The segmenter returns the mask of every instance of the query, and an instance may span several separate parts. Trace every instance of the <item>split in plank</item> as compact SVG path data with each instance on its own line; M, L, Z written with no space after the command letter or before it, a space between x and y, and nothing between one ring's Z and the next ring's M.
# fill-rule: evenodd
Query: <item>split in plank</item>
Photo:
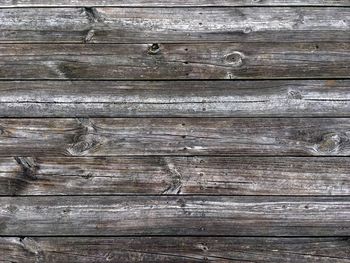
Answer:
M38 119L0 119L0 156L81 156L156 155L202 155L277 156L287 155L292 156L350 156L350 119L346 118L218 118L114 118L53 119L40 118Z
M331 43L240 43L176 44L107 44L103 45L95 44L84 45L80 44L4 44L0 46L0 79L60 79L64 80L75 79L132 79L136 80L163 79L262 79L277 78L350 78L350 43Z
M13 158L0 158L0 195L115 195L122 194L137 195L178 194L183 195L190 194L215 195L350 195L350 165L349 158L322 158L308 158L240 157L126 157L80 158L17 157Z
M40 0L0 0L0 7L61 7L66 6L64 7L98 6L104 7L104 6L127 7L215 7L222 6L220 7L241 6L314 6L339 6L341 7L350 6L349 1L345 0L291 0L287 1L283 0L213 0L173 0L169 1L155 0L85 0L74 1L70 0L58 0L54 1Z
M323 116L346 117L350 116L350 80L334 80L329 80L241 81L124 81L0 81L0 117L141 117L267 117L271 116L286 117L302 117Z
M16 237L1 237L0 242L0 251L7 262L28 263L46 262L55 263L67 262L84 263L109 262L159 262L174 263L207 261L214 262L266 262L331 263L339 263L350 262L350 242L348 237L316 238L275 238L243 237L125 237L93 237L89 238L79 237L26 237L22 238Z
M0 235L29 236L62 236L77 235L81 236L142 235L204 235L265 236L350 236L350 197L254 197L192 196L63 196L44 196L32 197L0 197Z
M140 43L140 39L147 42L153 42L157 41L170 43L195 41L206 42L230 41L239 42L286 42L297 41L306 42L337 41L341 42L350 41L349 31L350 27L350 12L349 8L301 7L281 7L261 8L257 7L243 8L109 8L59 8L10 8L1 10L0 23L1 32L0 37L0 42L67 42L82 43L86 42L103 43Z

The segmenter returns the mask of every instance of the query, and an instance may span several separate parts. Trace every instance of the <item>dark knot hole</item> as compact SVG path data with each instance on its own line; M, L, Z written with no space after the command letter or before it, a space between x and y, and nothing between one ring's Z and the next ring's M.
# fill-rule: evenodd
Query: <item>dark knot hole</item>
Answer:
M151 54L155 54L159 53L160 49L160 45L156 43L152 44L148 49L148 53Z

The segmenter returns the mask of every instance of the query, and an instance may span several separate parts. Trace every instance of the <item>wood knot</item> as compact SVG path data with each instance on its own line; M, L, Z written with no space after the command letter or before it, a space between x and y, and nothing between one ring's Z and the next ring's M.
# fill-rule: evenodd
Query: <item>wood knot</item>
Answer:
M100 14L95 7L84 7L83 10L85 13L89 22L93 24L97 22L102 22L103 20Z
M342 141L341 137L338 134L334 133L330 133L322 136L321 141L316 145L315 146L315 150L320 153L336 153L340 150L340 146Z
M160 45L156 43L152 44L152 45L148 47L148 54L153 55L155 55L159 53L160 51Z
M4 127L0 126L0 135L6 137L7 137L11 136L11 132Z
M33 158L29 157L14 157L14 158L22 170L22 175L23 177L28 179L35 180L37 179L36 173L39 167L38 166Z
M225 61L226 59L226 62L234 66L241 66L243 64L243 60L244 56L241 52L234 52L226 56Z
M7 211L9 211L10 213L14 213L19 209L17 207L13 205L10 205L6 207Z
M86 43L91 42L95 34L95 31L92 29L90 29L87 33L84 39L85 44Z
M292 90L288 92L288 96L289 98L294 99L301 100L303 98L301 93L300 91L296 91Z
M234 79L237 77L235 75L230 72L227 72L225 78L226 79Z
M196 246L204 252L208 251L209 249L207 245L208 244L202 243L200 243Z
M91 134L86 134L88 135L82 135L75 138L72 145L67 149L69 154L74 156L77 155L83 155L93 151L96 148L101 144L100 141L95 135Z
M177 202L180 206L181 207L183 208L186 207L186 201L183 199L178 199Z
M100 137L95 133L97 133L95 125L88 119L78 119L79 123L79 128L78 128L76 133L73 137L72 140L72 144L67 149L68 154L75 156L76 155L84 155L93 151L97 148L102 144L102 141Z
M252 28L248 27L247 27L243 29L243 33L246 34L248 34L252 32Z
M22 246L26 251L35 255L36 257L36 261L34 262L40 263L45 262L45 258L44 253L39 243L35 240L31 238L25 237L19 239L20 244L22 244Z

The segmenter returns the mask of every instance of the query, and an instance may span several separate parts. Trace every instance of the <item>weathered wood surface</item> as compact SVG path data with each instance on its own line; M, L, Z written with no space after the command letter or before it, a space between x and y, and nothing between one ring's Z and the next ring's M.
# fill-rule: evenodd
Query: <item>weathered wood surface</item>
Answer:
M0 156L80 156L155 155L218 155L261 156L265 155L314 156L350 156L350 119L344 118L214 118L118 118L52 119L38 118L40 119L0 119Z
M155 0L78 0L57 0L53 1L41 0L0 0L0 7L60 7L67 6L77 7L86 6L99 6L103 7L105 6L128 7L215 7L222 6L220 7L241 6L344 6L350 6L350 2L347 0L287 0L289 1L281 0L173 0L169 1Z
M350 262L349 238L344 237L332 238L270 238L248 237L143 237L135 238L131 237L77 238L67 237L63 238L27 237L22 238L14 237L1 237L0 242L0 248L2 252L3 262L34 263L41 262L59 263L64 262L86 263L107 262L200 262L270 262L327 263L333 263Z
M72 0L0 0L0 262L78 262L330 262L350 262L350 92L350 0L217 0L172 0L168 1L150 0Z
M0 195L7 195L111 195L128 194L132 195L141 194L145 195L176 194L182 195L189 194L218 195L350 195L350 165L349 158L282 158L264 157L260 158L228 157L153 157L79 158L18 157L14 158L0 158Z
M135 80L164 79L256 79L283 78L348 78L350 74L350 42L344 43L279 43L244 43L168 44L155 45L141 44L91 44L87 45L77 44L4 44L0 46L0 79L131 79Z
M16 81L0 81L0 117L122 117L262 117L276 116L283 117L342 116L346 117L350 116L350 80L334 80L325 80L250 81L143 81Z
M350 29L350 10L346 8L296 7L282 7L262 8L256 7L244 8L118 8L10 8L1 10L0 21L1 32L0 37L0 42L75 42L81 43L85 42L106 43L144 43L158 41L163 42L187 42L191 41L200 42L206 41L263 42L287 42L294 41L309 42L332 41L350 41L350 37L348 33Z
M59 236L85 235L90 236L97 235L101 236L122 235L209 235L262 236L350 236L350 197L334 197L330 198L322 197L254 197L192 196L69 196L32 197L0 197L0 235L27 236L25 235L48 236L52 235Z

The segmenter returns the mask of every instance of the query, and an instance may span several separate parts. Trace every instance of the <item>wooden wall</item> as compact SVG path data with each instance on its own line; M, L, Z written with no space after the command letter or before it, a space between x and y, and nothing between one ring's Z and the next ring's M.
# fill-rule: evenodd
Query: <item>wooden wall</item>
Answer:
M0 262L34 263L149 262L350 262L350 0L344 0L113 0L0 0Z

